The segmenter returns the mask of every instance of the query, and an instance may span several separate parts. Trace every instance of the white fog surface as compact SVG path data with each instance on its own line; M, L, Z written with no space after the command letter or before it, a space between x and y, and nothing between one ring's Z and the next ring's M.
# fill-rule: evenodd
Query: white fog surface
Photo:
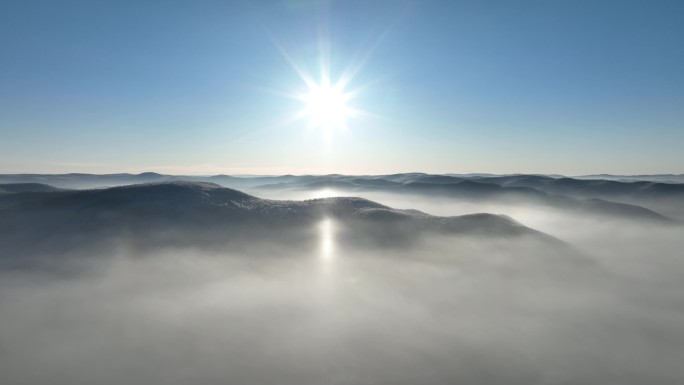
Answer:
M339 225L332 219L319 224L320 245L306 249L295 249L289 244L270 244L266 238L258 243L264 254L257 257L229 249L211 250L183 247L141 253L124 244L85 259L61 256L71 267L62 272L10 270L0 274L0 384L33 384L302 384L676 384L684 382L684 269L682 228L614 220L593 220L576 215L521 206L476 207L440 201L429 202L393 196L365 196L393 207L418 209L432 214L453 215L484 211L509 215L522 223L570 243L575 252L555 252L525 238L514 240L432 236L409 248L365 248L338 242Z

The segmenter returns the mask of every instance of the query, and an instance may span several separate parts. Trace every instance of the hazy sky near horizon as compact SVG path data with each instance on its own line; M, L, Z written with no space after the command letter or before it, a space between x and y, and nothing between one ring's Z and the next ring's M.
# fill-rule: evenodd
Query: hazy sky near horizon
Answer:
M682 1L579 0L515 1L356 1L279 0L275 1L62 1L4 0L0 6L0 173L43 172L156 172L198 174L223 173L385 173L402 171L583 174L594 173L684 173L684 30ZM346 105L361 112L345 118L346 128L320 129L306 118L292 119L306 104L290 96L308 90L294 67L318 80L326 67L334 84L344 73L353 74L344 91L356 91Z

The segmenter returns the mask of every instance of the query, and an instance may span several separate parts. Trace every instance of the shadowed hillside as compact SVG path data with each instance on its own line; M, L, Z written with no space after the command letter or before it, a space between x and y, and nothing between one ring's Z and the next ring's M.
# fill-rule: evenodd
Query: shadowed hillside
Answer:
M32 255L85 250L123 239L137 247L152 248L164 246L193 245L200 247L251 247L265 241L305 247L315 243L319 235L318 225L326 219L337 223L339 239L353 246L401 247L417 243L426 235L477 235L498 238L529 236L547 242L557 242L550 237L522 225L507 217L488 214L467 215L455 217L437 217L413 210L398 210L361 198L329 198L301 201L284 201L263 199L211 183L185 182L131 185L98 190L27 192L3 195L0 199L0 247L5 257Z
M14 183L10 184L0 184L0 194L6 194L22 192L42 192L59 191L60 189L49 185L37 183Z

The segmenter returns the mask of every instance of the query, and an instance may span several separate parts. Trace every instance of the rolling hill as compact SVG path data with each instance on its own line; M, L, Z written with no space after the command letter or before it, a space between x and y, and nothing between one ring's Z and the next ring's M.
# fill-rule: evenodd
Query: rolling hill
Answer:
M451 217L437 217L413 210L398 210L361 198L344 197L296 201L266 200L209 182L173 182L131 185L97 190L22 192L0 196L0 248L4 258L92 250L125 240L126 244L144 248L185 246L202 247L249 247L256 244L277 242L304 247L316 243L320 236L319 224L325 220L335 221L340 241L359 246L401 247L417 242L429 234L450 236L469 235L499 238L531 237L546 242L561 242L525 226L508 217L489 214L479 214Z

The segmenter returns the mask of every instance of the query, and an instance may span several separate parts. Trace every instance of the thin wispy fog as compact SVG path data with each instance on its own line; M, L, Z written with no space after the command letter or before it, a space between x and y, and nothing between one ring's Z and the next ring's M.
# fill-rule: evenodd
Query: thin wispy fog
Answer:
M614 218L603 219L524 205L480 205L384 194L363 196L391 207L419 209L434 215L459 215L482 211L509 215L518 222L557 238L530 233L512 237L495 235L426 233L411 242L371 243L352 227L359 225L324 215L304 227L305 239L296 234L248 239L250 246L184 243L144 245L122 236L98 250L85 253L45 254L32 268L7 269L0 274L0 383L7 384L414 384L642 384L646 383L675 384L684 380L684 298L684 261L680 260L684 241L681 227ZM43 261L58 257L60 267Z

